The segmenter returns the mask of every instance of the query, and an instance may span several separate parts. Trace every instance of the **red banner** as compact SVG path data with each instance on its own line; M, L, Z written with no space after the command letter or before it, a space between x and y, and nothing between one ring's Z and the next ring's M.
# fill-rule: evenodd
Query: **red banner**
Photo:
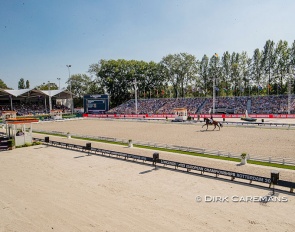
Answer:
M165 119L166 117L170 119L174 119L176 115L172 114L149 114L151 115L145 114L137 114L139 115L131 114L83 114L83 117L96 118L150 118L148 119L157 118L161 118ZM249 114L249 117L256 118L295 118L295 114ZM213 114L213 118L238 118L245 117L245 115L243 114ZM209 114L200 114L200 118L202 118L206 117L210 118L212 116ZM188 116L190 116L196 119L198 116L198 114L191 114Z

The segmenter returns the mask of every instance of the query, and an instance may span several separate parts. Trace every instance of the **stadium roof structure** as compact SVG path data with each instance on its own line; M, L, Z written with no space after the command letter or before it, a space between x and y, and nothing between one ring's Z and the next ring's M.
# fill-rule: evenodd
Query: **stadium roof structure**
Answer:
M42 96L47 97L51 97L61 99L68 99L72 96L74 97L70 91L64 89L58 90L49 90L29 89L22 89L18 90L4 89L0 89L0 99L8 99L15 98L22 99L29 98L39 98Z

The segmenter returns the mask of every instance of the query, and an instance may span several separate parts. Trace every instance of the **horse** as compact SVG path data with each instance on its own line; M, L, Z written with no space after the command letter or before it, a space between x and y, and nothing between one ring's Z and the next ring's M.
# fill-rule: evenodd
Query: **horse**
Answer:
M202 127L202 128L206 125L207 125L207 129L205 130L208 130L208 125L214 125L214 129L212 130L215 130L217 125L220 131L220 127L223 127L222 123L218 122L214 120L213 121L212 123L210 120L210 119L205 117L204 119L205 123Z

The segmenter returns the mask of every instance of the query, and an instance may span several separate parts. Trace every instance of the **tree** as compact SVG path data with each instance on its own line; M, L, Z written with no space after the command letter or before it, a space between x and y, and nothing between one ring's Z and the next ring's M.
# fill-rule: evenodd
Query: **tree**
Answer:
M290 49L290 63L295 69L294 65L295 67L295 40L294 40Z
M28 79L26 82L26 89L29 89L30 88L30 84Z
M179 77L177 60L175 59L175 55L172 55L170 54L164 57L163 57L160 63L165 76L167 77L168 85L171 84L173 88L174 91L173 96L177 98L179 97L180 75Z
M219 96L229 95L233 94L237 96L245 95L246 90L250 94L253 80L259 93L265 94L267 89L272 84L276 78L280 78L280 86L286 85L286 77L290 72L290 65L295 65L295 40L290 48L288 48L288 42L280 40L276 46L273 41L268 40L262 50L257 48L249 59L247 52L238 53L234 52L231 54L227 51L222 55L221 59L215 55L210 58L205 54L199 62L193 55L185 53L171 54L166 56L158 63L152 61L148 63L143 61L131 60L100 60L98 63L90 65L89 72L91 75L90 82L82 80L82 85L77 85L78 89L73 86L73 91L81 97L83 93L108 93L110 96L110 105L115 106L134 98L135 90L134 80L137 80L137 95L139 98L154 97L186 97L211 95L213 90L213 80L216 79L216 90L219 91ZM266 86L267 88L260 89Z
M263 76L262 59L262 55L261 51L257 48L258 49L255 49L252 59L252 67L251 72L253 76L253 80L256 82L257 86L258 96L259 94L259 90L263 89L262 88Z
M185 97L185 90L189 83L189 82L193 80L197 72L197 65L196 58L192 55L185 53L181 53L179 54L169 55L165 57L163 57L160 63L163 68L163 72L167 79L172 85L174 89L174 96L178 98L180 94L181 97Z
M94 80L95 81L91 81L88 87L87 94L99 94L104 93L104 91L102 87L98 85L98 83Z
M74 95L74 105L78 107L81 107L83 104L83 96L88 93L89 87L91 83L91 78L85 74L75 74L70 76L66 83L68 84L67 89L73 93Z
M293 69L293 75L295 75L295 40L294 40L290 49L290 65ZM295 81L293 78L293 84L294 82L293 87L293 93L295 93Z
M239 85L241 81L240 68L240 54L238 53L233 52L231 56L230 65L231 70L230 75L231 73L231 79L232 87L234 94L234 96L237 96L239 92Z
M239 91L240 95L242 95L244 94L247 87L249 88L249 82L251 77L250 73L251 73L250 67L251 69L251 59L248 57L247 52L243 52L240 54L239 65L239 70L240 76L239 81Z
M152 89L153 90L157 89L158 86L163 89L164 89L164 92L168 92L168 85L165 85L166 81L166 77L164 72L164 68L158 63L152 61L147 64L146 69L143 75L144 91L144 98L147 91L149 94L149 98L151 98L153 93Z
M96 80L99 85L110 95L110 103L111 107L121 104L126 101L130 99L131 94L133 91L132 84L134 80L135 71L134 68L134 61L128 61L121 59L119 60L100 60L98 64L94 64L89 67L89 72L96 75Z
M223 55L221 59L221 63L222 67L221 72L222 70L222 77L221 75L222 80L224 83L224 85L221 91L225 90L226 96L230 89L229 86L230 79L231 65L230 63L231 57L228 51L226 51Z
M208 86L209 72L209 60L208 56L204 55L202 59L198 64L199 68L198 67L198 71L200 78L200 86L198 87L198 91L202 93L206 96L208 91L207 86Z
M269 94L271 87L271 73L274 68L274 67L276 60L275 49L275 45L273 41L269 40L267 40L263 50L262 65L264 69L264 70L268 75L268 86L267 84L268 94Z
M210 91L212 95L214 90L216 92L219 91L219 86L218 88L219 82L219 78L221 78L222 74L220 64L220 59L218 55L218 54L215 53L210 59L209 62L208 72L209 80L209 85L211 86L208 86ZM213 86L215 86L215 87L213 90ZM215 82L214 84L212 83Z
M25 89L25 82L23 78L21 78L18 83L18 89Z
M178 58L180 62L180 76L181 92L181 96L184 98L186 95L185 89L187 89L188 85L193 81L196 76L197 70L197 64L195 56L185 53L180 53L178 56Z
M0 79L0 88L3 89L9 89L5 83L4 83L2 79Z
M275 51L277 57L277 61L275 67L275 71L279 80L281 88L280 89L280 93L282 94L286 91L286 87L284 87L284 86L286 82L286 77L290 70L289 67L291 59L290 52L291 54L291 50L292 49L288 48L288 43L289 42L280 40L277 44Z
M35 87L36 89L43 90L58 90L58 87L56 83L44 83L40 85Z

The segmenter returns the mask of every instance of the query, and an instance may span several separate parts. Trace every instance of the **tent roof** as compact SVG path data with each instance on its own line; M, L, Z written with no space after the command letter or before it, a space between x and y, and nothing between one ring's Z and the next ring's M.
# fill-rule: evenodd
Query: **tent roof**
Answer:
M64 95L62 96L67 95L69 95L70 98L71 96L70 97L71 94L72 93L66 90L38 90L41 92L45 95L52 97L59 95Z
M19 98L31 98L43 96L48 96L56 98L65 99L69 99L72 95L74 98L74 94L73 96L68 90L61 89L63 90L46 90L30 89L10 90L4 89L0 89L0 97L9 98L9 96L13 96Z
M13 95L11 96L17 97L32 90L33 89L25 89L15 90L1 89L0 92L1 96L8 95Z

